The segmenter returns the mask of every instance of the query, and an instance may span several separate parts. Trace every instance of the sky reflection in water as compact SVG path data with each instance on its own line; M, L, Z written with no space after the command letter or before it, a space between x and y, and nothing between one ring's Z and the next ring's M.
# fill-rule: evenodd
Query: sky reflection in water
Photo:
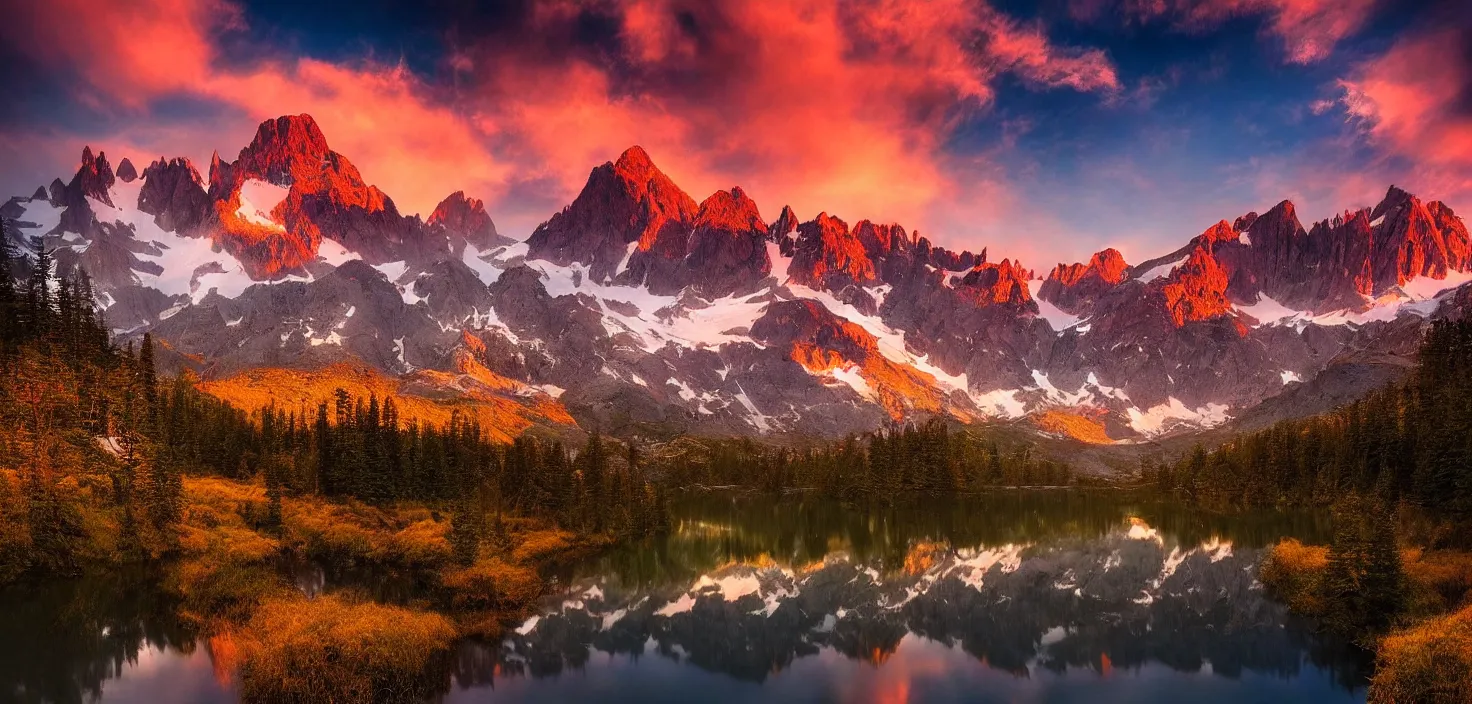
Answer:
M957 702L1357 702L1365 700L1364 654L1324 638L1265 595L1253 574L1263 546L1287 535L1318 542L1327 536L1323 517L1309 514L1209 515L1181 507L1107 494L1032 492L949 499L915 496L881 508L844 507L822 499L698 495L681 498L673 508L676 532L549 573L555 584L536 616L512 627L500 642L461 642L444 675L446 701ZM0 596L0 698L19 701L228 702L236 698L230 672L216 670L208 642L197 641L146 578L119 573ZM363 586L362 578L313 569L311 592Z

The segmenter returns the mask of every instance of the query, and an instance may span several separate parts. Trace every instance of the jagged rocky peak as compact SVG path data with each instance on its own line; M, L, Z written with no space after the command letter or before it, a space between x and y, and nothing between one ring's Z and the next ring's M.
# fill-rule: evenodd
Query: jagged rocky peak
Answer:
M1376 220L1394 210L1402 207L1416 199L1413 195L1395 185L1391 185L1388 189L1386 194L1372 210L1371 219Z
M426 223L432 227L443 227L450 238L453 250L459 253L467 242L482 250L511 241L497 233L495 225L480 199L467 197L463 191L455 191L438 204Z
M261 122L251 143L242 150L232 168L259 179L281 186L289 186L297 180L309 178L323 169L324 162L333 156L325 137L315 121L309 114L291 115Z
M849 285L864 285L877 280L876 266L863 245L850 231L845 221L823 212L814 219L799 226L790 273L796 282L818 288L839 290Z
M68 186L73 191L81 195L94 198L109 205L113 205L109 191L117 180L104 152L99 152L95 159L89 145L83 149L81 165Z
M726 191L718 191L702 202L687 243L682 271L667 279L678 285L693 285L700 294L711 298L722 297L736 292L752 290L770 274L772 263L766 248L767 228L755 202L738 186ZM668 291L671 287L649 279L650 290L655 292Z
M1064 311L1075 314L1086 313L1095 301L1125 280L1130 268L1122 254L1114 248L1108 248L1093 254L1088 263L1057 264L1042 285L1038 293L1038 297L1055 305Z
M1233 225L1225 220L1221 220L1206 230L1193 241L1197 244L1204 246L1210 250L1216 245L1223 242L1237 242L1240 238L1240 233Z
M1228 277L1226 272L1204 244L1195 247L1185 262L1174 270L1161 290L1165 300L1166 308L1177 328L1189 322L1213 319L1231 313L1233 309L1227 298Z
M44 187L38 187L31 197L34 200L44 201L49 199L49 195L46 188Z
M738 186L727 190L719 190L700 203L694 223L696 227L707 227L736 232L763 231L767 228L762 219L757 204Z
M800 222L790 206L784 206L778 218L769 227L769 237L774 241L780 242L788 236L795 233Z
M124 157L119 163L115 173L117 179L125 183L129 183L138 178L138 173L130 159Z
M980 263L967 272L958 282L957 289L978 305L999 304L1026 304L1032 300L1027 282L1031 273L1019 263L1005 258L999 263Z
M876 262L886 257L892 252L904 253L910 250L912 243L909 235L903 227L897 224L877 225L868 220L863 220L855 225L853 233L862 245L870 259Z
M59 206L64 202L65 198L66 184L59 178L55 178L49 185L48 190L49 202L54 206Z
M967 250L957 252L941 247L932 247L926 239L918 237L918 232L911 236L915 241L914 250L921 251L920 242L924 243L924 251L928 252L928 260L932 266L949 271L966 271L986 261L987 253L984 248L980 254L975 254Z
M1411 194L1392 185L1383 201L1373 209L1371 216L1376 220L1384 219L1375 229L1373 273L1377 294L1420 276L1443 279L1450 270L1463 271L1469 268L1468 251L1469 247L1465 227L1454 217L1447 217L1449 210L1438 204L1436 211Z
M1065 286L1074 286L1087 279L1096 278L1111 285L1121 283L1127 272L1128 266L1122 254L1114 248L1107 248L1092 255L1088 263L1057 264L1047 277Z
M1295 205L1290 200L1283 200L1268 211L1255 218L1247 231L1254 248L1264 249L1282 254L1296 240L1303 237L1307 234L1297 215Z
M145 168L142 176L144 182L139 194L138 210L155 216L155 221L162 229L189 234L211 222L214 211L199 174L188 158L177 157L166 161L162 156Z
M697 203L656 167L642 147L634 146L625 151L616 162L608 162L593 169L583 189L572 203L536 229L527 241L529 256L562 265L580 263L588 266L590 275L597 280L609 279L620 273L616 269L632 255L631 245L646 253L660 248L660 256L668 258L677 251L683 257L683 240L698 210Z
M1235 219L1232 226L1235 231L1240 232L1247 232L1259 216L1254 210L1249 212Z

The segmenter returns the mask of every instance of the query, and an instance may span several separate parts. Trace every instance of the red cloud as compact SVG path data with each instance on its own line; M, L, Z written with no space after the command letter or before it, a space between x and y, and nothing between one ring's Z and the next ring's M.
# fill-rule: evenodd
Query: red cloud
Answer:
M157 95L186 91L208 76L214 53L210 35L217 30L242 26L238 8L220 0L145 0L137 2L113 2L106 0L50 0L46 2L18 3L7 10L6 29L0 31L7 41L26 53L50 63L60 63L79 72L92 90L127 108L138 108Z
M971 164L948 162L942 146L958 118L991 105L995 78L1007 71L1038 87L1110 92L1119 87L1114 68L1103 52L1070 50L1052 45L1038 26L1023 26L982 4L961 0L914 3L887 1L838 3L831 0L778 0L753 4L644 0L623 5L616 16L623 53L610 62L601 57L545 60L493 46L473 47L479 124L500 136L509 149L531 150L538 174L573 193L591 165L611 158L628 144L641 143L668 172L697 197L738 182L769 211L790 203L805 218L824 210L852 219L866 217L928 228L962 222L946 213L955 197L987 198L971 207L972 213L996 216L995 188ZM549 25L572 20L584 8L572 2L539 17L541 34L559 36ZM982 182L970 193L960 193L972 181Z
M1462 29L1448 29L1427 34L1408 37L1398 42L1385 54L1362 64L1340 83L1345 92L1342 101L1349 115L1361 121L1373 141L1399 154L1411 157L1428 166L1472 168L1472 111L1467 102L1472 90L1472 64L1455 59L1465 55L1469 33Z
M493 203L492 215L523 233L576 193L591 167L638 143L696 197L740 183L773 215L788 202L807 218L824 209L852 220L865 217L942 230L940 240L981 231L1013 212L1011 196L986 160L954 161L943 148L954 127L968 112L990 108L997 77L1009 73L1033 88L1115 93L1121 83L1104 52L1057 46L1040 25L1021 23L976 0L771 0L758 3L694 0L638 0L617 4L560 0L537 3L521 37L460 45L446 62L456 88L427 85L405 69L373 63L332 63L303 58L232 64L221 59L220 34L243 25L240 12L220 0L65 0L28 5L23 20L0 32L31 54L61 65L81 76L100 102L145 115L151 100L176 95L213 100L236 108L240 118L225 120L215 144L228 159L250 134L250 123L281 114L307 112L317 119L333 148L348 156L407 212L426 212L449 190L464 189ZM580 16L591 11L609 13L617 40L595 52L574 52L567 41ZM150 148L141 158L173 153L165 133L142 138L131 131L94 140L94 146Z

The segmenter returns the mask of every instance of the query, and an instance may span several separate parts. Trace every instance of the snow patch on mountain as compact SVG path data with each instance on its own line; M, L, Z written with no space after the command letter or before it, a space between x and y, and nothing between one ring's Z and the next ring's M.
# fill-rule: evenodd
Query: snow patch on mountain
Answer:
M1169 431L1182 424L1203 428L1213 427L1227 421L1229 408L1226 404L1210 403L1192 410L1175 397L1169 397L1166 403L1160 404L1143 411L1135 407L1127 409L1130 426L1136 431L1148 437L1154 437Z
M1259 294L1258 300L1250 305L1238 305L1234 306L1238 312L1249 316L1259 321L1258 325L1272 325L1288 318L1307 315L1305 311L1296 310L1283 305L1265 294Z
M135 239L143 243L154 242L161 253L142 252L137 255L145 261L151 260L162 268L162 273L134 272L141 285L155 288L168 295L189 295L196 303L212 290L228 298L235 298L254 283L237 260L227 253L214 251L213 242L206 238L185 237L173 232L164 231L156 223L153 216L138 210L136 206L143 181L139 179L130 183L116 182L109 195L117 207L89 197L88 202L99 222L120 224L132 229ZM195 274L212 268L209 264L217 264L223 271Z
M1081 321L1080 317L1064 312L1052 303L1038 297L1038 293L1044 284L1044 280L1031 280L1027 282L1031 296L1039 308L1039 315L1046 320L1054 331L1061 333L1065 330L1076 325Z
M19 203L23 209L22 213L13 224L17 226L23 236L28 237L32 235L43 235L55 229L59 223L64 209L55 207L45 200L30 200Z
M1137 278L1141 281L1148 282L1169 276L1175 269L1183 264L1187 261L1188 257L1184 257L1175 261L1162 264L1153 267Z
M829 370L828 375L837 381L850 387L858 394L867 400L874 401L878 399L877 395L860 373L856 365L846 365L846 366Z
M289 189L256 179L247 179L242 185L239 196L240 204L236 211L237 215L248 222L281 231L285 230L284 226L273 218L271 213L287 197Z

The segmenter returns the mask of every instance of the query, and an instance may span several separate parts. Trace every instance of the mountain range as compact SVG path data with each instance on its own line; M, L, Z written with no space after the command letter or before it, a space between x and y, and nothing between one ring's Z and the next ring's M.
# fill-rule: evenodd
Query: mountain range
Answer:
M17 244L39 235L63 271L87 270L109 326L125 341L151 331L165 363L197 374L204 389L241 405L313 406L337 387L399 398L405 415L432 422L459 413L477 417L500 438L537 428L665 437L682 434L833 438L894 422L942 417L962 422L1005 422L1094 444L1137 444L1228 423L1245 428L1326 409L1395 378L1407 367L1428 320L1462 316L1472 299L1472 239L1451 206L1390 187L1381 202L1304 227L1290 201L1219 221L1164 255L1132 264L1113 248L1043 271L988 253L945 249L901 225L761 208L738 186L695 201L636 146L592 170L579 196L520 241L499 233L481 201L455 190L426 218L405 214L337 151L309 115L266 120L232 162L214 155L205 174L185 158L156 158L143 168L84 148L77 173L0 205Z

